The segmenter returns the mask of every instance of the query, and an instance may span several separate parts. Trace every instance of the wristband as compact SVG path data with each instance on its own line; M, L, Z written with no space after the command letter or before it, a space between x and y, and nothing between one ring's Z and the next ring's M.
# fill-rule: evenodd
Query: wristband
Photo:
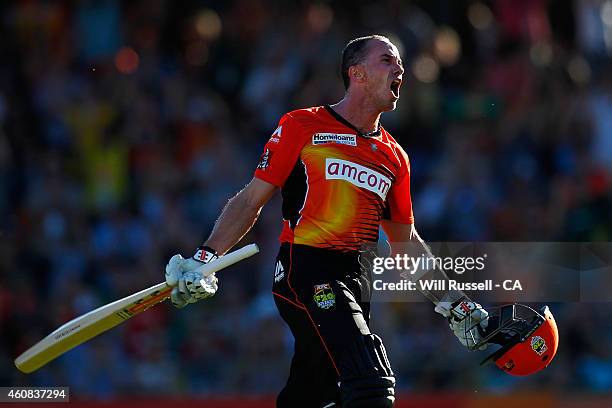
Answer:
M217 252L213 249L207 246L204 246L204 245L199 247L193 257L193 259L194 259L200 262L207 263L208 263L218 258Z
M451 314L457 321L461 321L467 317L472 312L477 308L477 305L466 297L461 298L451 305Z

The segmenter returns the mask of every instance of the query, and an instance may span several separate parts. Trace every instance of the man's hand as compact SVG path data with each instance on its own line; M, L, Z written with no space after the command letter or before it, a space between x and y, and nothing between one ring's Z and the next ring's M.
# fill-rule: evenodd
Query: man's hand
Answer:
M489 314L481 305L472 301L468 297L464 297L454 302L441 300L436 306L434 310L448 319L450 328L462 344L470 349L474 349L476 345L481 342L484 331L487 327ZM487 348L486 342L478 347L479 351Z
M203 265L214 261L218 257L213 249L206 247L200 247L192 258L185 259L180 255L174 255L167 264L165 276L167 285L174 287L171 293L171 300L173 305L178 308L182 308L188 304L193 303L199 300L213 296L216 292L218 288L218 280L214 273L205 277L198 269Z

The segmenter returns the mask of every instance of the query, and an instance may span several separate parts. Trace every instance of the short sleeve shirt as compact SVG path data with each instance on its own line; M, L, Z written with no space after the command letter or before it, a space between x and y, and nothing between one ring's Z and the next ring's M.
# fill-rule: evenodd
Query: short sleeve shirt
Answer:
M358 250L363 243L376 242L381 219L388 219L395 222L409 224L414 223L410 191L410 166L407 154L388 132L382 127L379 137L366 137L361 135L329 107L323 106L293 111L284 115L265 146L254 176L282 189L284 226L280 237L280 241L342 251Z

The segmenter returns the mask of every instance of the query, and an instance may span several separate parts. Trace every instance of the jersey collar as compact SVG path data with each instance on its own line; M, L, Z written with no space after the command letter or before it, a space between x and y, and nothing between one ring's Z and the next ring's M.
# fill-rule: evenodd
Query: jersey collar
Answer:
M336 112L332 107L328 105L324 105L324 107L328 113L338 121L344 125L356 131L359 136L367 138L373 138L377 137L381 135L381 126L379 122L378 128L372 132L364 133L360 131L357 127L352 124L347 120Z

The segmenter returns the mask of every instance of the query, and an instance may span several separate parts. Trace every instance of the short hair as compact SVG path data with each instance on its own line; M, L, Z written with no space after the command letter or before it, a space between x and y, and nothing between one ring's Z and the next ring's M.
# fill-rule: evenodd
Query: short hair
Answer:
M367 46L370 40L379 40L391 43L387 37L380 35L369 35L362 37L356 38L348 42L342 51L341 74L345 88L348 89L350 84L350 79L348 73L348 69L352 66L360 63L364 60L367 53Z

